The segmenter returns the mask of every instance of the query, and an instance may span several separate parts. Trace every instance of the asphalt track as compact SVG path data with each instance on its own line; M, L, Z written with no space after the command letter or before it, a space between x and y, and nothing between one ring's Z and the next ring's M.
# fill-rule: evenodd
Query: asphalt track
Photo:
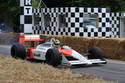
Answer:
M76 73L80 73L80 74L84 73L84 72L97 77L102 78L105 80L110 81L114 81L115 83L119 82L117 83L125 83L125 61L108 60L107 61L109 62L105 65L100 65L86 66L78 66L72 67L70 68L71 72ZM10 46L4 45L0 45L0 54L3 54L7 56L10 56Z

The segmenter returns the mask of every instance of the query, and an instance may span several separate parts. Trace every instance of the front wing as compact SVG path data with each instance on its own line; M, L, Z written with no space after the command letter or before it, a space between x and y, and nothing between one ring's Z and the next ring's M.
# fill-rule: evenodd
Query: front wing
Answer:
M102 59L92 59L88 60L90 59L86 60L88 59L84 60L70 60L70 61L64 56L66 55L62 55L62 65L70 66L77 65L86 65L99 64L106 64L108 62L106 60Z

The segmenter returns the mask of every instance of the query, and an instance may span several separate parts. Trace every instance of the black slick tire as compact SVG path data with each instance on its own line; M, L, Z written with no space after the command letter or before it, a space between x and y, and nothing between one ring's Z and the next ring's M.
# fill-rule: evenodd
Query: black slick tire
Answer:
M88 54L88 58L91 59L103 59L102 54L103 56L103 53L101 49L101 48L95 46L90 48L89 47Z
M62 58L60 53L57 48L50 48L52 49L48 49L48 50L45 57L46 57L46 63L53 66L57 66L61 64Z
M26 49L23 45L19 44L15 44L17 45L13 45L11 48L11 55L13 58L17 58L24 59L26 58Z

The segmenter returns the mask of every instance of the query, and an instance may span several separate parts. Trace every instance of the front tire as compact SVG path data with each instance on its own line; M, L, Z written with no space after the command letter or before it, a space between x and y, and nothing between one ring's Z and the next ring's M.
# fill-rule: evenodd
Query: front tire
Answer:
M26 58L26 49L23 45L19 44L15 44L17 45L13 45L11 48L11 55L13 58L17 58L24 59Z
M61 64L62 58L60 53L57 48L50 48L52 49L48 49L48 50L45 57L46 57L46 63L53 66L57 66Z
M91 59L103 59L102 54L103 56L103 53L101 49L101 48L95 46L90 48L89 47L88 54L88 58Z

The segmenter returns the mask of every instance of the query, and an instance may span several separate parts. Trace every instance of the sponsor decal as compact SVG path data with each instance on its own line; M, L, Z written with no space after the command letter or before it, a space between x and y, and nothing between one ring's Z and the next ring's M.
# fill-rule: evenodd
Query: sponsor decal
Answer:
M40 57L40 54L34 54L34 56Z

